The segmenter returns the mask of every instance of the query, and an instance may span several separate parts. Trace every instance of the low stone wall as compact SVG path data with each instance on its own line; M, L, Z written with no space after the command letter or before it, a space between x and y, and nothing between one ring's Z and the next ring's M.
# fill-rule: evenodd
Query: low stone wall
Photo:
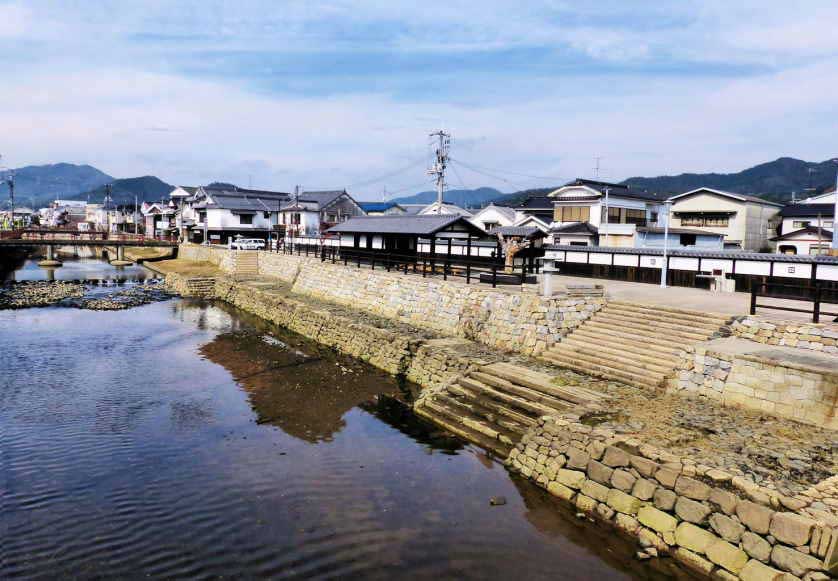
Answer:
M754 316L748 316L732 323L731 328L733 335L746 339L765 344L787 346L832 354L838 357L838 324L831 323L823 324L767 320Z
M696 572L718 579L756 581L780 579L783 572L789 573L784 579L829 579L828 570L838 565L838 521L833 514L813 509L814 496L838 501L838 477L819 484L817 495L789 498L722 471L702 466L624 436L569 420L544 417L524 437L507 459L508 466L560 498L574 504L581 513L608 522L638 540L643 549L639 555L645 558L668 554Z
M577 297L561 296L546 298L535 294L491 288L477 284L467 285L459 281L444 281L439 276L424 278L416 274L400 274L395 272L323 262L319 258L264 252L258 252L258 270L260 275L274 277L292 284L293 292L344 305L390 319L397 319L414 326L447 336L464 338L501 350L536 355L549 348L606 304L604 297ZM190 260L211 262L228 274L235 271L235 250L186 244L181 246L180 257Z
M670 381L669 389L718 400L725 405L747 408L828 428L838 430L838 367L830 369L797 364L791 361L780 361L750 354L735 354L717 351L698 345L682 351L677 377Z
M179 245L178 257L187 260L195 262L209 262L227 274L235 272L235 252L225 247L213 246L207 246L188 243Z

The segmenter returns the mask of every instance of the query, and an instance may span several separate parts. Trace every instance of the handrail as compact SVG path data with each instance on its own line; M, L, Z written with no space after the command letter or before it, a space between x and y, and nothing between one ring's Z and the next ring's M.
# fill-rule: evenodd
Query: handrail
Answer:
M785 283L778 283L762 281L751 285L750 314L755 316L757 308L761 308L791 312L798 312L812 314L812 323L819 323L821 315L834 316L838 317L838 312L828 312L822 310L822 303L833 304L838 304L838 290L823 288L819 282L812 285L796 285ZM758 304L757 297L808 302L813 302L811 309L804 309L786 306L763 304ZM770 293L770 288L794 289L805 292L800 295L781 293ZM833 299L824 300L824 295L836 297Z

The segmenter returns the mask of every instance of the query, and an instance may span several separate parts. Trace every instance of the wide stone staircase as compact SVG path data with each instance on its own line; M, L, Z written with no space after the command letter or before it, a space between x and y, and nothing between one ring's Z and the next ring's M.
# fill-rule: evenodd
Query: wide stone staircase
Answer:
M548 362L586 374L635 386L655 389L661 387L667 377L673 374L683 348L719 336L728 335L731 317L705 312L616 301L611 301L551 349L544 352L541 357Z
M240 250L235 253L235 274L236 278L244 278L253 277L258 275L258 252L251 250Z
M554 383L551 376L523 367L501 362L483 366L462 376L445 389L426 394L414 405L416 413L455 434L505 458L529 427L535 424L541 416L562 414L570 412L579 414L600 409L607 396L598 392L575 386L565 386Z

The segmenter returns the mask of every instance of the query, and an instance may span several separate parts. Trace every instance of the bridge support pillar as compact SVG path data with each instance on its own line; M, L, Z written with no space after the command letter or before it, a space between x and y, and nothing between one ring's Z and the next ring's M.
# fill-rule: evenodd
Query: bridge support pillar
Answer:
M46 258L38 262L38 266L49 268L53 268L62 266L62 262L56 258L55 253L55 246L51 245L46 245Z
M133 264L131 261L125 259L125 246L116 246L117 258L109 263L114 266L125 266Z

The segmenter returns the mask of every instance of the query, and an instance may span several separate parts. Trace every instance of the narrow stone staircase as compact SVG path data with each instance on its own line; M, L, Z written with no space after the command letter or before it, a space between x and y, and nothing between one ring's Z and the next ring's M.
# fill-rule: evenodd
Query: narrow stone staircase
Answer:
M238 278L243 278L258 276L258 252L251 250L240 250L235 253L235 276Z
M542 358L553 364L593 376L616 381L639 387L657 389L664 384L665 378L673 374L682 348L716 337L729 334L728 325L732 318L717 314L617 301L609 303L555 346L542 354Z
M186 280L186 292L188 296L203 298L210 298L214 295L215 289L215 278L209 277L192 277Z
M573 412L579 414L597 409L606 398L604 394L576 386L565 386L554 384L551 376L523 367L505 363L493 363L471 371L443 390L426 394L415 405L416 413L455 434L505 458L529 427L535 424L540 416Z

